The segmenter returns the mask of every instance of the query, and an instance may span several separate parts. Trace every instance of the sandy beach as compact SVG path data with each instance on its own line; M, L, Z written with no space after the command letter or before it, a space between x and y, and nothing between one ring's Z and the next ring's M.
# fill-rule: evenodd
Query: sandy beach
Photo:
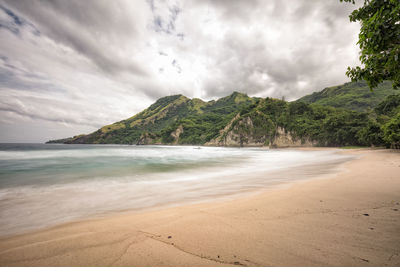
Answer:
M400 266L400 153L389 150L344 150L340 153L358 154L358 158L345 164L342 171L326 179L317 179L295 184L288 188L275 190L227 201L212 202L129 214L125 213L104 218L71 223L32 233L0 239L0 266L202 266L225 265L268 266Z

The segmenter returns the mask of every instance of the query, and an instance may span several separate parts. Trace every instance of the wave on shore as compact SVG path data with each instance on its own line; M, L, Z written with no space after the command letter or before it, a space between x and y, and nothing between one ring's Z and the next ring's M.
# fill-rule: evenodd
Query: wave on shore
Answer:
M237 148L174 146L75 145L4 144L0 144L0 236L20 233L92 216L127 210L138 210L182 203L193 203L268 188L286 183L330 173L342 162L347 161L350 157L331 151L273 150L254 148Z

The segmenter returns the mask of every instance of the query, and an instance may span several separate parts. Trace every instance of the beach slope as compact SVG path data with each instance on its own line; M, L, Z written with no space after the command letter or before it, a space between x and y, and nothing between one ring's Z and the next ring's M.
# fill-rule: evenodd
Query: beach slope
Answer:
M199 204L139 213L110 216L106 218L67 224L43 231L0 239L0 266L206 266L221 265L274 266L400 266L400 153L387 150L354 150L344 152L356 154L361 157L345 164L344 171L327 179L317 179L293 185L289 188L272 191L233 200Z

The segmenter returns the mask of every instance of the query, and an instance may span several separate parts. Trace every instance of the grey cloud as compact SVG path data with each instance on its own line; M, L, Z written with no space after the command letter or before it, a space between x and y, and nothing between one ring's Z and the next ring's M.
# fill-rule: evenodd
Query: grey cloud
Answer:
M21 116L36 120L36 119L60 123L68 123L78 125L88 125L97 128L104 124L98 120L99 118L93 114L86 114L86 118L82 119L82 117L77 114L73 110L74 105L72 104L68 105L68 106L61 102L54 99L49 103L48 99L28 96L21 97L16 97L12 100L6 101L0 101L0 111L14 113ZM67 116L69 112L75 115L75 117L71 116Z
M6 29L15 34L18 35L20 34L20 28L22 27L26 27L30 28L31 32L36 35L40 35L40 32L33 24L26 20L20 17L11 10L0 4L0 12L3 12L7 17L8 15L8 19L0 19L0 28L2 28Z
M63 88L54 86L55 85L44 76L34 73L14 65L6 56L0 56L0 84L4 87L11 88L17 90L26 91L49 92L67 92Z
M181 67L177 61L178 60L174 59L171 64L176 70L179 74L180 73L182 72L182 68Z
M18 108L14 106L8 108L6 107L1 107L0 105L0 111L7 112L11 112L19 115L25 117L27 117L34 120L41 120L59 123L69 123L88 126L92 126L97 128L102 126L101 124L90 121L81 121L74 119L73 119L66 117L61 117L48 116L48 114L37 114L33 113L30 111L26 111Z
M145 95L151 99L157 99L165 96L165 92L164 94L162 88L154 84L148 83L146 84L137 85L136 88L137 88L145 93Z
M187 0L95 1L65 0L0 0L0 51L0 125L13 129L21 129L13 126L14 122L36 121L50 132L63 125L71 128L66 132L77 134L83 129L93 131L100 126L129 117L146 107L159 97L180 93L190 97L199 97L211 99L228 95L234 90L260 96L281 97L291 100L325 87L346 82L345 70L347 66L358 64L356 42L359 25L349 22L348 15L355 6L341 3L337 0L270 0L209 0L205 1ZM51 138L61 138L62 131Z
M24 0L5 1L10 6L16 9L38 25L45 33L56 41L71 47L90 59L101 69L108 73L130 72L139 75L147 75L146 71L140 67L138 63L120 57L112 53L113 46L109 47L103 45L98 41L105 37L107 44L119 41L112 31L115 31L121 35L126 34L133 36L135 35L135 29L133 23L125 16L118 16L121 11L119 8L112 8L107 5L105 1L93 1L89 4L78 0L65 2L61 0L49 1L32 0L28 6ZM118 47L118 42L113 45ZM106 35L102 34L106 31Z
M154 14L155 9L155 5L154 0L146 0L146 1L150 7L151 10Z
M270 24L265 24L265 35L268 35L270 26L275 31L280 31L282 40L265 40L258 38L259 34L256 30L253 34L250 29L245 35L237 33L237 29L233 28L224 38L222 45L225 51L219 55L217 68L223 71L216 79L210 78L205 87L207 97L211 97L216 94L221 96L230 92L233 88L252 94L261 94L266 91L272 96L278 97L284 95L290 100L323 88L333 80L337 84L347 80L344 75L346 64L346 58L340 58L340 50L344 47L354 46L353 39L348 36L349 31L343 31L343 22L347 23L347 17L352 7L345 6L333 1L292 1L294 5L292 8L289 2L275 1L268 1L264 6L269 6L264 15L274 17ZM242 15L240 11L232 8L227 1L218 1L218 8L222 9L222 16L226 19L225 23L234 23L238 16L249 25L255 25L266 20L255 11ZM262 10L261 2L252 2L236 1L235 4L241 6L241 10L247 11L256 6ZM268 81L262 82L252 79L256 72L268 74ZM341 66L340 71L330 72L333 66ZM300 88L299 84L307 82L307 88ZM307 30L307 27L318 25L316 29ZM278 48L280 56L275 55ZM289 33L285 27L289 26ZM256 15L255 17L248 14Z
M6 14L10 18L7 22L7 20L0 20L0 28L4 28L15 34L19 34L20 30L19 31L19 26L22 25L22 22L19 17L15 15L12 11L0 5L0 10Z
M174 34L176 30L176 26L175 26L178 16L182 10L176 5L168 6L158 6L155 1L147 1L150 7L153 17L152 29L156 32L160 32L168 34ZM177 36L181 38L183 38L183 34L178 32ZM166 12L166 16L163 17L161 14L165 14ZM161 12L159 11L161 8Z
M256 0L233 0L235 1L227 0L208 0L210 1L205 1L211 8L215 7L221 10L222 16L226 19L237 19L247 21L251 18L253 11L257 9L263 2ZM264 5L269 5L273 2L274 3L277 1L264 1Z
M185 37L185 34L181 33L179 33L175 35L179 38L179 40L183 41Z

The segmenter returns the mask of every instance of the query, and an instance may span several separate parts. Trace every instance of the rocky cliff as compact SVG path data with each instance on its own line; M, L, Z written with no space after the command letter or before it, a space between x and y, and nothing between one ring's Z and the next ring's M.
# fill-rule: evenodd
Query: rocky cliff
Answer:
M142 145L161 144L158 139L159 139L156 135L146 132L140 136L140 137L137 143L137 145Z
M214 146L250 146L257 147L264 146L267 138L266 136L256 137L253 135L253 131L254 127L252 119L249 117L240 118L240 114L237 114L225 128L221 130L218 137L206 143L205 145Z
M291 132L287 131L283 128L277 126L275 135L272 139L270 145L271 148L292 147L309 147L316 146L318 143L315 141L308 139L310 138L305 138L303 139L294 137L294 136Z
M184 132L183 127L182 125L179 125L177 129L170 134L171 136L174 140L172 143L174 145L178 144L179 143L179 139L180 135Z
M275 127L269 131L264 131L263 135L256 134L257 130L250 116L241 117L238 113L225 128L221 130L219 136L206 143L207 146L234 146L259 147L268 146L271 148L294 147L309 147L316 146L318 142L313 141L309 138L296 138L294 134L281 127Z

